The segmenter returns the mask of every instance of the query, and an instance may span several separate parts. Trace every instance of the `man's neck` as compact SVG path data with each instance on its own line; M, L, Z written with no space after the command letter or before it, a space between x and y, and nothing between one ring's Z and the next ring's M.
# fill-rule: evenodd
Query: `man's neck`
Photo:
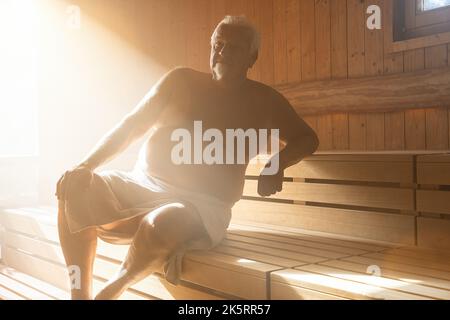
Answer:
M232 79L219 79L221 80L216 79L213 74L212 78L215 84L220 88L227 91L233 91L241 89L246 85L248 80L246 76L238 78Z

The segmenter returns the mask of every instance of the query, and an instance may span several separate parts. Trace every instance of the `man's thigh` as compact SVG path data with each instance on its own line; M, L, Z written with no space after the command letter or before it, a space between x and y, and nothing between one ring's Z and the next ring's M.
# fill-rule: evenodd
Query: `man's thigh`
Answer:
M202 221L199 215L194 207L188 204L182 203L170 203L150 212L149 214L145 216L140 225L147 225L149 232L153 232L156 236L170 248L174 249L180 245L188 241L208 236Z
M120 244L124 244L131 243L133 239L140 227L146 230L142 232L152 233L162 242L166 243L168 247L176 247L187 241L207 236L207 234L202 221L197 213L195 208L190 205L176 202L164 205L147 213L125 220L121 220L105 225L97 227L99 237L108 242Z

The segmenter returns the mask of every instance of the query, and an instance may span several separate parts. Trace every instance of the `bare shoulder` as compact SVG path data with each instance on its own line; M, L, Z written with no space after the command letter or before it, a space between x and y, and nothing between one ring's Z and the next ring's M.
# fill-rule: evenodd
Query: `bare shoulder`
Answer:
M191 69L187 67L183 67L179 66L172 69L165 73L158 82L159 85L164 85L179 84L180 81L187 81L192 77L195 70Z
M209 78L210 76L206 73L195 70L191 68L182 66L179 66L174 68L169 71L164 75L162 77L158 82L158 87L166 87L172 89L174 86L178 89L191 87L192 85L201 81Z
M291 106L288 100L278 91L274 88L270 86L254 80L250 80L250 84L254 91L268 106L276 108L281 106L285 107L289 107Z

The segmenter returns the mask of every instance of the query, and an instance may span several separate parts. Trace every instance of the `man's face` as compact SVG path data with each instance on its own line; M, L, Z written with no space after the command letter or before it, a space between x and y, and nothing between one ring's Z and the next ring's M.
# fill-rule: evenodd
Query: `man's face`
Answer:
M210 60L210 67L216 80L221 80L232 81L246 76L248 69L254 64L255 56L250 53L250 43L251 39L249 30L240 26L222 25L217 30L215 37L212 41Z

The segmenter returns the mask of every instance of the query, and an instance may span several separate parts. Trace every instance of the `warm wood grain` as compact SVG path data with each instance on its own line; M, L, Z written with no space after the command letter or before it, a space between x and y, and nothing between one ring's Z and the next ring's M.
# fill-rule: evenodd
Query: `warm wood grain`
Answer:
M320 81L277 86L278 90L288 99L299 114L304 115L319 114L343 111L352 112L372 111L376 112L418 108L448 107L450 103L450 85L448 81L450 74L450 68L441 68L439 69L422 70L409 73L404 73L374 77L368 77L356 79ZM420 83L420 91L416 86Z

